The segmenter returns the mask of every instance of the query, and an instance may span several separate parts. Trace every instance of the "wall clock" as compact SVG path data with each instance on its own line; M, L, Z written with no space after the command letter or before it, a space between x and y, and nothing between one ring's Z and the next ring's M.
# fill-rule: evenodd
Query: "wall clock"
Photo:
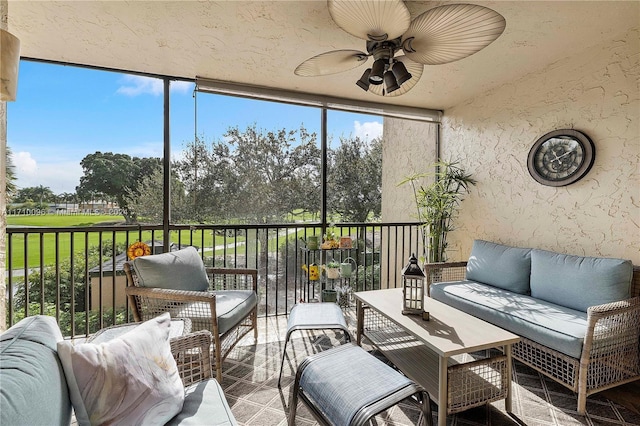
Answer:
M571 184L578 181L588 173L595 160L595 146L589 137L578 131L570 129L563 129L549 132L536 141L529 152L527 164L531 176L538 182L544 185L557 187Z

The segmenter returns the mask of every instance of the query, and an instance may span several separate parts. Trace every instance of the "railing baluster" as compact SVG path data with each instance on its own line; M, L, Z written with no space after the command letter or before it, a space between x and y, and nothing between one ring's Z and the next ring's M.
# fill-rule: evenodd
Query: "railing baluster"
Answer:
M124 240L126 248L135 240L153 242L161 229L160 225L125 225L85 228L78 227L30 229L26 227L7 228L8 300L7 325L15 323L17 310L25 315L50 312L46 305L55 303L55 314L58 321L69 319L71 324L66 333L87 335L95 331L90 324L101 327L117 323L120 311L126 314L125 321L129 321L131 307L122 293L127 283L118 273L118 248ZM176 232L178 242L200 243L203 254L211 249L214 266L258 268L260 272L259 283L261 298L260 315L279 315L288 313L292 303L316 297L315 290L323 281L311 282L309 287L300 265L305 262L299 236L317 235L321 227L316 223L302 224L232 225L171 225L170 232ZM397 287L398 272L409 248L414 252L419 251L418 223L398 223L344 223L334 225L338 234L355 236L355 247L349 252L334 250L330 252L336 261L344 261L348 255L357 258L357 264L350 282L354 291L375 289L381 286ZM24 274L24 300L16 300L15 250L23 251L24 265L17 266ZM40 289L40 296L32 301L34 293L29 289L29 261L34 262L29 254L39 256L39 274L34 274L33 289ZM67 280L67 270L61 267L67 257L60 244L65 244L69 234L69 295L61 291ZM75 257L76 246L83 240L84 279L74 269L82 257ZM96 265L90 263L91 241L97 241L98 249ZM84 313L78 310L82 304L75 295L80 285L84 285ZM223 233L221 254L215 256L216 234ZM308 258L306 262L325 263L328 252L320 252L320 258ZM111 235L111 255L107 257L103 252L106 239ZM55 264L48 266L45 255L52 251ZM23 247L16 247L16 235L24 237ZM76 321L76 313L84 317L84 324ZM103 294L111 288L111 296ZM92 283L89 270L95 275ZM51 251L48 243L51 239L53 247ZM105 262L111 262L111 271ZM113 310L105 318L109 308ZM382 272L383 264L387 272ZM91 286L95 287L92 295Z

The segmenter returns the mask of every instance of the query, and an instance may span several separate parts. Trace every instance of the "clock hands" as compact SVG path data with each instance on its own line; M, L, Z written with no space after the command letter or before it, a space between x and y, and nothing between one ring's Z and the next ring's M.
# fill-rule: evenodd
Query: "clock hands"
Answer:
M556 156L553 152L554 158L553 160L550 160L553 162L558 161L560 166L561 164L562 166L562 161L560 161L560 159L574 152L573 151L572 149L571 151L567 151L560 155L561 156Z

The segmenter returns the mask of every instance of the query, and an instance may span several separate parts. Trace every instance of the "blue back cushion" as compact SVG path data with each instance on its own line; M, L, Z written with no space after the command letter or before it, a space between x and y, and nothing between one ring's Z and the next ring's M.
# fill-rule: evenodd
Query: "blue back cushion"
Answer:
M47 316L38 315L25 318L0 335L0 425L70 425L72 410L66 379L56 350L57 342L63 339L55 318Z
M575 256L534 249L531 256L532 265L531 276L531 296L566 307L587 312L588 307L621 300L630 297L630 291L633 268L631 261L623 259Z
M143 287L151 287L169 289L193 291L207 291L209 283L204 264L197 251L194 247L188 247L183 249L162 254L137 257L132 261L132 265L138 278L138 284Z
M467 266L466 276L468 280L474 281L522 294L530 294L531 248L518 248L475 239Z

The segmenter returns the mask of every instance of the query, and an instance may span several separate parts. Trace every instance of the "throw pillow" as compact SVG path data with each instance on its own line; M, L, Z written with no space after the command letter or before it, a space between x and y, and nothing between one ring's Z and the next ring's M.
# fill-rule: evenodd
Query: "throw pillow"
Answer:
M184 401L184 388L178 372L176 363L171 353L169 339L170 314L166 313L112 340L98 344L86 343L74 345L67 341L58 342L58 352L67 380L76 417L80 425L116 424L156 425L164 424L181 411Z
M157 255L143 256L138 257L131 262L137 276L140 286L191 291L206 291L209 285L209 281L207 276L205 267L197 251L194 247L187 247L180 250L165 253Z

